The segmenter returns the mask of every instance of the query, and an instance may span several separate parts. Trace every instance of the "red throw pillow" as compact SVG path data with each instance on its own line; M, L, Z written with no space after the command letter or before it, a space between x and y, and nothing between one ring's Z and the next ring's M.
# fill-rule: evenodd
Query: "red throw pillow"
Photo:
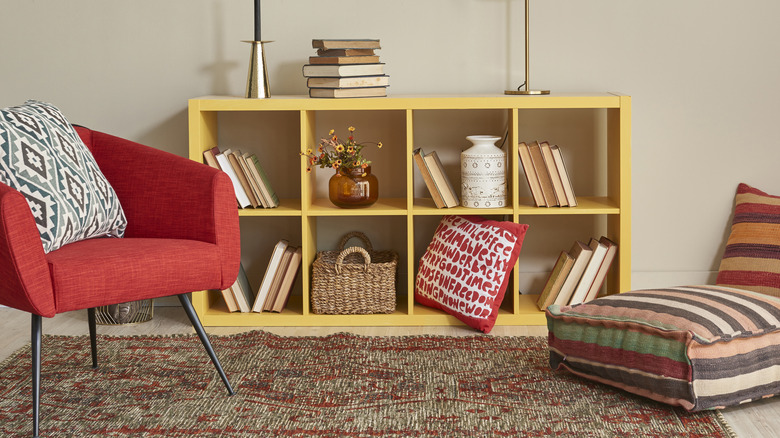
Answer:
M447 312L473 328L488 334L495 323L508 283L509 275L517 260L528 225L509 222L489 220L478 216L444 216L441 221L428 248L420 260L415 287L415 299L418 303Z

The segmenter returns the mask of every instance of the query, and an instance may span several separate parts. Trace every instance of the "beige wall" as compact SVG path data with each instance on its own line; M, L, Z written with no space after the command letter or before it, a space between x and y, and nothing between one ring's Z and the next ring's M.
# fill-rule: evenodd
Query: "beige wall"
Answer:
M779 195L777 131L780 95L780 29L774 21L780 14L780 3L773 1L673 0L532 0L532 86L554 91L619 91L633 96L633 250L634 288L711 281L722 250L737 182L743 181ZM248 0L0 0L0 108L32 98L51 102L63 109L69 120L186 156L187 134L186 99L209 94L244 94L249 47L241 41L252 37L252 2ZM276 42L267 46L267 60L273 94L301 94L307 90L299 69L311 52L310 39L368 37L382 39L381 56L391 77L390 93L498 93L523 81L523 2L519 0L289 0L263 0L263 37Z

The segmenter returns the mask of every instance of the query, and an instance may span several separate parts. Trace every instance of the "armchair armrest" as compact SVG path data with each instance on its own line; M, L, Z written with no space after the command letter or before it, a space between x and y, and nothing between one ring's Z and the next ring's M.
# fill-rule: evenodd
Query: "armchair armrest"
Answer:
M56 314L52 283L39 232L29 206L23 195L6 184L0 183L0 280L0 304L50 318Z
M203 164L173 154L100 132L78 127L77 131L90 149L101 170L117 193L128 222L124 237L165 238L186 239L204 241L217 245L223 266L223 278L230 281L225 287L229 287L237 276L240 257L240 239L237 206L233 187L228 176L223 172Z

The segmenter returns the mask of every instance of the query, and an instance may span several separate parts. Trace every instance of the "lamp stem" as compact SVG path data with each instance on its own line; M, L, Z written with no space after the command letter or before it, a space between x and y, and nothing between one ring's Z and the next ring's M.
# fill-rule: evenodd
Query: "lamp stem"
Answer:
M530 21L529 4L530 0L525 0L525 81L523 85L524 89L521 91L519 86L517 90L506 90L504 94L511 95L545 95L551 92L548 90L530 90L530 57L529 53L530 43Z
M530 17L529 8L529 0L525 0L525 89L526 93L529 89L530 77L530 53L529 49L530 45L529 15Z

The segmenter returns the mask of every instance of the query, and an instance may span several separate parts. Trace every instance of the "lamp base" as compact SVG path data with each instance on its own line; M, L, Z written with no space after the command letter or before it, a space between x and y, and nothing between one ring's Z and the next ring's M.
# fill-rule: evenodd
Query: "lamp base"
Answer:
M506 95L546 95L550 94L550 90L507 90L503 93Z

